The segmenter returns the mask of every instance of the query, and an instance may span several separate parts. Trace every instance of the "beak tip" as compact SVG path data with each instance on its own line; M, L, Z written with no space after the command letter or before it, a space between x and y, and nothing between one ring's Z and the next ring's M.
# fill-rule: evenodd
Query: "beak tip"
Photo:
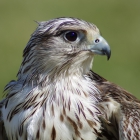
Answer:
M107 52L107 60L109 60L111 56L111 50L108 54Z
M109 49L105 48L102 50L103 54L107 56L107 60L109 60L111 56L111 50Z

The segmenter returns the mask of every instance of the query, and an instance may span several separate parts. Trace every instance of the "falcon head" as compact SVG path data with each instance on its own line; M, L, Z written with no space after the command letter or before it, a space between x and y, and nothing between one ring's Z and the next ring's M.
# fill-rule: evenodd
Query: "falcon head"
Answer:
M41 74L46 73L51 73L53 76L55 72L59 75L61 73L68 73L68 74L77 72L83 74L84 74L92 68L92 64L94 55L98 54L101 55L106 55L109 60L111 53L110 48L106 40L100 35L100 31L99 30L95 25L80 19L74 18L57 18L49 21L39 22L38 25L39 25L35 32L32 35L24 51L23 58L24 56L23 61L19 72L18 75L21 79L22 75L23 74L27 76L28 76L35 73Z

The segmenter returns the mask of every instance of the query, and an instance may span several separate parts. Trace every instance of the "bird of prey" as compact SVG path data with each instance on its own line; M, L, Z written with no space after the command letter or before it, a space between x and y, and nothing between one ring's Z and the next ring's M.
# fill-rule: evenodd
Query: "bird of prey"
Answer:
M100 35L100 31L94 24L75 18L62 18L53 19L48 21L38 22L38 27L32 35L23 53L23 60L17 75L17 80L13 80L5 87L5 91L7 94L5 99L0 102L0 140L140 140L140 101L123 89L116 85L108 81L92 71L93 58L96 54L101 55L106 55L109 60L111 53L110 48L106 40Z

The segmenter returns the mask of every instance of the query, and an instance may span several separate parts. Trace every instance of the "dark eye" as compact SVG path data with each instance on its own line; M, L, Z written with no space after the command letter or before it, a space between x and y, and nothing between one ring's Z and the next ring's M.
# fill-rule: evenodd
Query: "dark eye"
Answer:
M97 39L96 38L95 43L99 43L100 41L101 40Z
M65 38L69 41L75 41L77 38L77 33L73 31L69 31L71 32L67 32L65 35Z

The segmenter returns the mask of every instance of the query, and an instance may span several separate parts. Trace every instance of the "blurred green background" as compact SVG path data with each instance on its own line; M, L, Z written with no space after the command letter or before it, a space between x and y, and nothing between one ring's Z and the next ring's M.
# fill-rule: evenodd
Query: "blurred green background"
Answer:
M119 85L128 91L132 93L140 99L140 35L140 0L68 0L23 0L25 1L18 0L14 0L10 1L6 0L0 0L0 98L2 98L4 86L12 79L16 79L16 75L18 71L20 64L22 60L22 52L28 41L30 36L37 26L34 20L38 21L42 21L51 19L57 17L62 17L67 16L80 18L96 24L102 32L102 36L108 41L111 47L112 51L112 55L109 61L106 60L106 57L96 56L94 62L93 70L102 76L110 81L115 83Z

